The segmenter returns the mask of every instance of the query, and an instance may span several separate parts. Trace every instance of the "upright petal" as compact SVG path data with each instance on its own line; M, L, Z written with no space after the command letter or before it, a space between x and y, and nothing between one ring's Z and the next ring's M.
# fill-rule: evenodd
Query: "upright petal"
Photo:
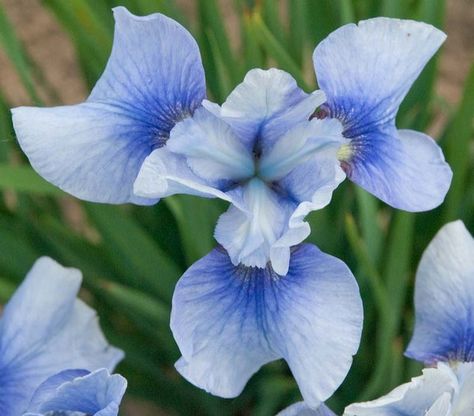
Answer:
M412 379L411 382L401 385L385 396L373 401L353 404L349 406L345 409L344 416L404 416L408 415L413 416L423 415L436 416L448 416L451 404L451 400L458 386L456 378L452 370L447 366L442 364L437 368L423 369L423 375Z
M316 407L333 393L346 376L359 343L362 323L362 307L357 283L344 263L337 259L324 254L313 245L301 245L293 250L288 274L283 277L278 276L268 267L264 269L234 266L224 250L216 249L193 265L178 282L173 299L171 327L183 357L176 364L178 371L191 382L213 394L225 397L235 397L241 392L247 381L264 363L283 357L288 363L299 385L305 400L309 406Z
M63 415L75 412L93 416L117 416L120 403L127 387L127 381L120 375L110 375L107 369L101 369L92 373L76 370L67 370L49 378L37 390L25 416Z
M203 108L196 111L193 117L182 121L173 129L167 147L173 152L185 156L189 166L195 174L207 180L218 178L233 181L237 181L251 177L255 171L253 157L251 153L235 134L227 123L207 110Z
M316 409L312 409L308 406L307 406L305 402L298 402L288 407L277 414L276 416L336 416L326 405L322 404Z
M355 137L370 131L376 126L381 125L388 121L393 121L399 106L405 95L428 61L438 49L446 38L444 33L430 25L419 22L380 17L353 24L345 25L332 33L317 46L313 55L313 59L319 86L327 94L327 106L331 116L339 119L344 123L348 137Z
M415 295L415 302L416 320L414 334L406 352L407 356L426 363L433 363L439 361L474 361L474 240L461 221L446 224L438 233L425 251L419 265L416 278Z
M291 75L279 69L272 68L267 70L253 69L246 74L244 81L235 88L221 107L220 116L230 124L252 150L259 136L265 139L261 141L266 145L291 127L304 120L308 120L317 107L323 103L325 99L324 93L317 91L312 94L306 94L299 88ZM217 112L216 107L212 111Z
M319 84L327 95L327 102L323 106L322 115L339 119L344 124L344 136L351 140L350 144L343 146L340 153L340 160L349 178L390 205L409 211L420 211L432 209L443 201L449 186L452 174L439 148L429 137L410 131L396 131L395 118L399 105L424 66L440 46L446 37L443 32L427 24L412 21L384 18L376 18L361 22L357 25L349 24L335 31L317 46L313 56Z
M65 268L48 258L41 258L35 264L24 281L5 308L0 323L0 414L15 415L25 410L34 391L45 379L67 368L83 368L90 371L100 368L113 369L123 356L123 352L108 345L98 325L96 312L76 298L82 277L78 270Z
M156 148L164 145L174 124L192 113L205 96L205 79L197 44L189 33L176 22L160 14L155 14L145 17L134 16L122 7L114 9L116 27L112 52L104 73L96 85L86 103L73 106L46 108L21 107L13 110L13 121L18 140L35 170L49 181L77 197L94 202L152 204L157 200L136 197L133 193L133 185L144 159Z

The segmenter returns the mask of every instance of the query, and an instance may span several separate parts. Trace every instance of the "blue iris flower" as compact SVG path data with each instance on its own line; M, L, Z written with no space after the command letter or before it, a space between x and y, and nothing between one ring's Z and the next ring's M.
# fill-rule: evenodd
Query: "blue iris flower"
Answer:
M118 415L118 407L126 386L124 377L109 374L123 357L123 352L108 345L98 325L96 313L84 303L76 298L82 278L78 270L65 268L48 258L41 258L35 264L22 284L5 307L0 322L0 412L2 416L40 415L51 416L67 414L81 415L114 416Z
M412 130L396 130L395 121L398 107L427 62L445 40L445 34L432 26L419 22L386 18L375 18L358 23L345 25L331 34L315 48L313 59L319 86L326 94L327 101L316 114L320 118L333 117L343 122L345 142L341 147L338 157L348 177L353 181L391 206L409 211L422 211L434 208L442 202L450 185L452 173L445 161L441 150L429 136Z
M220 106L207 102L190 117L178 123L172 130L165 149L156 149L146 160L135 184L136 194L154 199L171 188L185 192L194 190L231 201L230 207L219 219L215 234L220 246L190 267L177 284L172 303L171 327L183 357L175 364L179 372L195 385L221 397L235 397L241 392L249 378L265 363L281 358L286 360L307 402L314 407L329 397L345 378L359 344L362 324L362 307L357 283L344 262L323 253L314 246L299 244L309 233L309 225L303 220L307 213L328 205L333 191L345 177L336 157L343 126L336 120L309 120L315 108L325 100L320 90L308 95L298 88L293 78L284 71L253 69ZM189 167L190 172L166 163L169 152Z
M178 23L160 14L138 17L131 14L122 6L113 10L116 22L113 49L104 72L86 101L77 105L48 108L23 107L12 109L14 127L20 144L35 169L47 180L76 197L94 202L152 204L158 201L134 196L133 184L145 158L155 149L165 146L170 131L178 121L190 115L205 97L205 78L198 47L192 36Z
M350 416L468 416L474 415L474 240L460 220L444 226L430 244L423 255L418 269L415 290L415 300L416 320L414 334L406 352L407 356L420 361L430 367L423 369L423 375L415 378L410 382L398 387L386 396L371 402L354 404L348 407L344 414Z

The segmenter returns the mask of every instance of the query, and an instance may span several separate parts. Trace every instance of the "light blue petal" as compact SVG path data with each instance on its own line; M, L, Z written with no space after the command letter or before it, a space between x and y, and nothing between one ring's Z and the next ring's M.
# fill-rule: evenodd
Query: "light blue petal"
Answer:
M398 135L395 126L395 118L399 105L424 66L444 41L445 34L432 26L413 21L383 18L376 18L361 22L357 25L349 24L335 31L319 44L314 53L313 57L319 85L327 95L327 103L323 105L322 116L337 117L344 125L344 135L351 140L351 145L341 152L341 161L349 178L392 206L410 211L420 211L432 209L443 201L451 180L451 173L439 148L429 139L413 132L402 131ZM412 182L413 178L421 174L420 180ZM428 190L424 185L428 180Z
M160 14L143 17L132 16L123 6L114 10L116 25L113 49L105 71L86 103L73 106L50 108L21 107L13 110L13 121L18 141L35 169L46 179L62 189L82 199L98 202L152 204L158 201L136 197L133 193L133 184L144 160L154 148L163 146L176 122L192 113L205 96L205 80L198 47L191 35L179 24Z
M342 135L342 126L340 122L334 119L326 120L313 119L313 120L300 123L280 137L268 151L262 155L259 161L258 172L260 177L269 182L278 181L286 176L297 167L320 154L326 154L330 152L334 160L337 161L336 151L345 140Z
M81 199L96 202L119 203L131 202L145 205L154 204L158 200L139 198L133 195L133 183L144 160L153 149L153 136L149 126L131 118L129 113L116 106L102 103L85 103L80 105L49 108L22 107L13 109L13 121L18 140L34 169L47 180L67 192Z
M110 375L107 369L100 369L92 373L80 374L79 371L66 371L54 376L43 383L36 392L27 414L24 416L49 415L60 415L66 412L75 412L86 415L97 416L117 416L120 403L127 387L127 382L121 375Z
M168 146L166 146L155 150L146 158L141 168L138 176L134 184L134 191L136 195L146 198L161 198L176 194L186 194L195 195L208 198L213 198L217 197L229 202L233 202L232 198L224 192L219 190L219 186L226 182L218 181L208 181L194 174L188 165L185 157L169 151Z
M429 60L445 40L446 36L443 32L427 24L413 21L379 17L344 26L333 32L315 48L313 59L319 86L327 94L327 106L331 116L338 118L344 123L349 137L355 137L371 131L374 127L394 120L398 107L411 86Z
M0 323L0 414L15 415L25 410L35 389L47 378L67 368L83 368L91 371L100 368L113 369L123 356L122 351L109 346L99 328L95 311L76 298L82 278L78 270L65 268L47 257L38 260L5 308Z
M179 122L172 131L167 147L173 152L186 157L189 166L195 174L207 180L212 180L216 178L232 181L239 181L251 177L255 170L252 153L246 148L227 123L207 110L203 108L197 110L192 117Z
M397 130L393 127L387 127L372 136L368 142L360 149L353 140L351 146L353 152L350 160L341 162L349 178L391 206L411 212L423 211L435 208L442 203L451 183L452 172L449 166L445 161L442 151L435 141L428 136L411 130Z
M284 278L277 275L270 269L248 268L241 266L235 267L224 250L216 249L193 265L178 282L173 299L171 327L183 357L175 364L179 372L192 383L213 394L225 397L235 397L241 392L247 381L263 364L283 357L288 363L308 405L315 407L330 396L345 378L359 344L362 324L362 305L356 281L344 263L319 251L314 245L301 245L293 250L288 274Z
M271 259L271 248L281 237L286 229L288 221L294 208L294 204L282 198L265 183L258 178L253 178L245 185L230 194L234 202L239 201L242 208L232 205L219 219L215 231L215 238L227 251L234 265L241 265L264 268ZM285 274L289 264L286 264L284 273L278 269L276 273ZM289 246L287 246L288 258L289 263Z
M448 416L451 405L452 398L458 386L458 382L454 373L448 366L442 364L437 368L423 369L423 375L412 379L411 382L401 385L385 396L373 401L353 404L349 406L345 409L344 416L427 416Z
M458 361L474 361L474 240L461 221L446 224L437 234L423 254L416 276L415 297L416 323L413 337L406 352L406 356L428 363L453 360Z
M246 75L243 82L232 91L220 109L219 115L233 127L237 134L249 148L253 149L258 139L262 139L262 147L267 146L293 126L304 120L308 120L317 107L324 102L325 96L321 91L317 91L312 94L306 94L299 88L291 75L279 69L272 68L267 70L257 69L250 70ZM218 109L211 104L203 103L209 110L217 113Z
M336 416L335 413L330 410L326 405L322 404L317 409L312 409L307 406L305 402L298 402L288 407L277 414L276 416Z

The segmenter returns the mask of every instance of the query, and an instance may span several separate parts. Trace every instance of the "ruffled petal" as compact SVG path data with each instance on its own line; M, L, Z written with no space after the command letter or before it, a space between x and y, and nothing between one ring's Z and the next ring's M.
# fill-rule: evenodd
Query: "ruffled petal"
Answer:
M185 156L188 164L193 172L206 180L212 180L216 178L232 181L237 181L251 177L255 170L252 154L242 143L227 123L203 108L196 111L193 116L177 124L172 131L167 147L173 152Z
M76 370L66 370L46 380L36 391L29 408L25 416L63 415L67 412L98 416L117 416L120 403L127 387L127 381L121 375L110 375L107 369L100 369L92 373Z
M436 142L427 135L410 130L397 130L393 127L388 127L371 137L370 141L359 147L353 142L350 146L350 159L342 160L342 165L350 179L391 206L408 211L415 212L429 210L439 206L443 201L451 183L452 172Z
M224 249L216 249L193 265L178 282L173 299L171 327L183 357L175 364L179 372L192 383L213 394L225 397L235 397L241 392L247 381L264 363L283 357L288 363L300 387L303 397L309 406L315 407L328 398L345 378L359 344L362 324L362 305L356 281L344 263L319 251L314 245L301 245L293 250L288 274L283 277L278 276L268 267L264 269L234 266Z
M250 70L246 75L243 82L236 87L231 93L220 109L219 115L231 125L241 139L252 149L259 137L263 146L268 146L272 141L303 120L307 120L317 107L323 103L325 99L324 93L317 91L312 94L306 94L299 88L291 75L279 69L272 68L267 70L257 69ZM217 108L213 105L207 107L216 114Z
M474 240L461 221L446 224L437 234L423 254L417 273L415 291L415 299L416 321L414 334L406 352L407 356L423 362L430 363L438 361L474 361Z
M134 191L136 195L146 198L162 198L176 194L187 194L210 198L216 197L229 202L234 202L230 196L218 189L219 181L207 181L196 175L189 169L186 158L180 155L170 152L167 146L155 150L146 158L141 168L138 176L134 184Z
M364 133L370 133L374 127L393 120L400 104L407 92L426 64L445 40L446 36L443 32L427 24L413 21L379 17L344 26L333 32L315 48L313 59L319 86L327 94L327 107L331 116L340 119L345 125L347 137L356 137Z
M320 405L317 409L312 409L307 406L305 402L298 402L288 407L277 414L276 416L336 416L334 412L333 412L324 404Z
M451 400L458 386L456 378L452 370L444 364L441 364L436 368L423 369L423 375L412 379L411 382L401 385L385 396L373 401L353 404L349 406L345 409L344 416L393 416L416 415L447 416L449 411Z
M233 198L234 203L239 203L241 207L232 205L227 212L221 215L218 221L215 232L215 238L227 251L234 265L242 264L246 266L264 268L270 260L270 250L273 244L281 237L294 205L282 198L258 178L252 178L247 184L233 192L229 193Z
M50 108L21 107L13 110L13 122L19 143L37 172L50 182L76 197L94 202L152 204L157 200L136 197L133 193L133 184L144 160L154 148L163 146L176 122L191 114L205 96L205 80L198 47L191 35L179 24L160 14L138 17L131 14L122 6L114 9L116 25L113 49L105 71L92 92L86 103L73 106Z
M79 270L65 268L47 257L38 260L6 306L0 322L0 380L0 414L17 414L25 410L33 393L40 383L49 377L67 368L83 368L91 371L101 367L112 370L123 357L123 352L108 345L98 325L96 313L76 297L82 279Z
M342 135L342 124L336 119L324 120L313 119L309 122L304 122L297 125L279 138L267 153L263 154L259 162L258 171L260 177L269 182L278 181L286 176L297 167L318 155L322 153L326 154L332 150L332 156L336 162L336 153L344 139Z

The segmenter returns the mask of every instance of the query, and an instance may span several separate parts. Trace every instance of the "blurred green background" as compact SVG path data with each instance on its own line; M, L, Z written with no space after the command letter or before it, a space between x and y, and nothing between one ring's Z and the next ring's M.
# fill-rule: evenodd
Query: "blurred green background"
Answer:
M290 72L308 92L316 87L311 61L314 46L339 25L379 15L423 20L449 32L448 45L425 69L399 111L398 125L431 133L440 143L454 171L453 185L443 205L430 213L411 214L393 210L347 182L336 191L332 204L309 217L313 232L309 240L328 253L340 257L351 267L359 282L365 306L365 326L362 344L348 377L329 403L338 413L349 402L374 398L419 373L419 365L403 358L403 351L412 332L413 318L412 300L414 273L422 251L442 224L459 217L474 232L473 122L474 106L473 32L474 6L473 0L290 0L286 1L204 0L0 0L0 137L0 304L6 301L38 256L49 255L66 265L80 268L85 276L83 298L97 309L109 340L126 351L127 357L118 370L130 380L122 415L272 415L301 396L284 362L273 362L253 377L241 396L229 401L207 395L180 378L172 365L179 355L169 328L170 300L176 280L188 266L213 248L213 225L226 206L218 201L184 197L170 197L154 207L110 206L80 202L46 183L33 172L18 147L11 127L9 107L22 104L51 105L81 101L101 74L111 49L113 30L111 7L122 4L138 15L160 11L180 21L197 37L205 65L210 98L220 103L250 68L277 66ZM439 77L440 57L446 62Z

